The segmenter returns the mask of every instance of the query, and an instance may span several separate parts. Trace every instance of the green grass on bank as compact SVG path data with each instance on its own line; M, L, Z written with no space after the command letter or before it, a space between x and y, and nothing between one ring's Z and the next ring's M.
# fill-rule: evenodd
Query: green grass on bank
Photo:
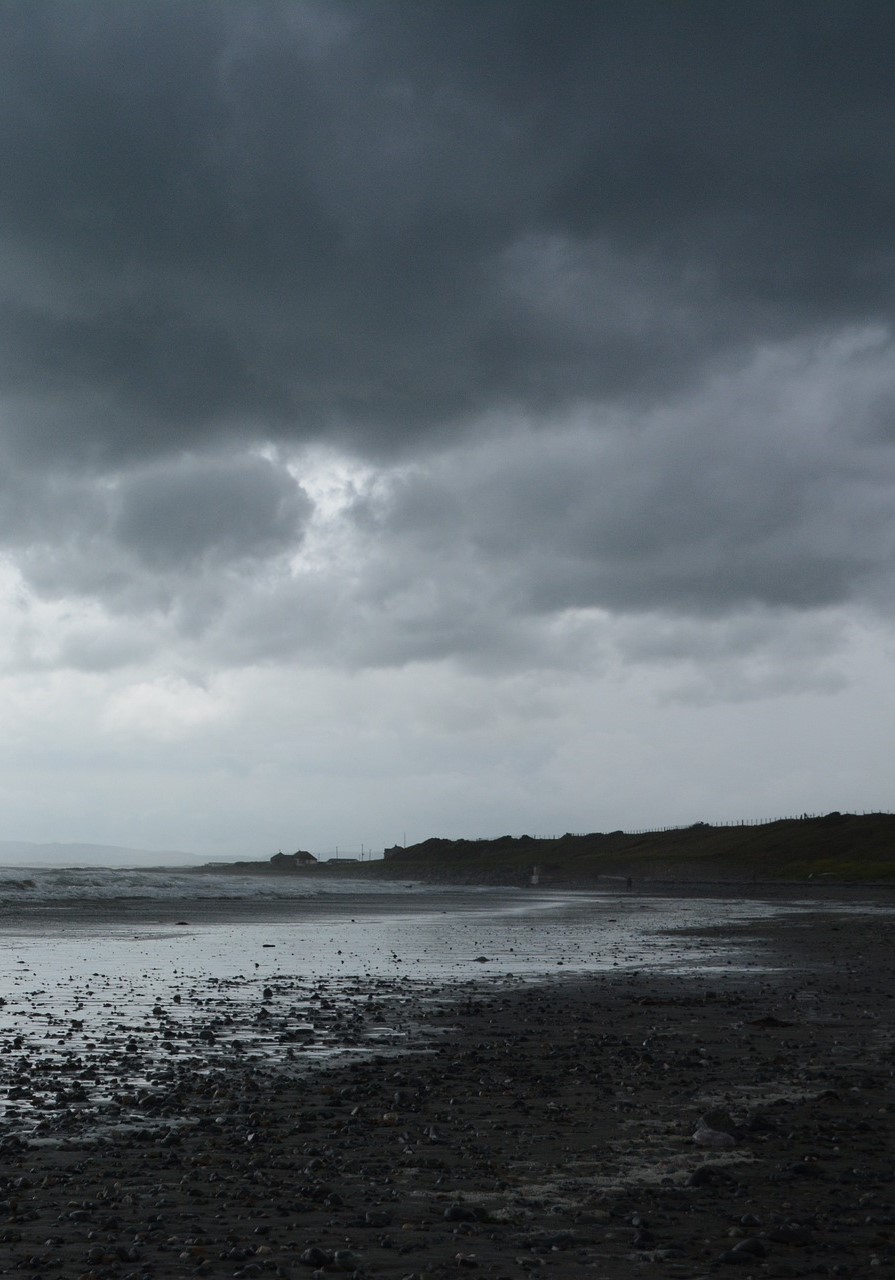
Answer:
M589 883L601 878L724 881L806 881L811 879L841 882L895 881L895 814L856 815L832 813L823 817L783 820L755 826L724 827L698 823L690 827L635 835L620 831L542 839L506 836L495 840L449 840L434 838L410 847L389 849L385 863L368 864L370 873L379 876L404 876L456 883L527 883L535 866L539 868L541 883Z

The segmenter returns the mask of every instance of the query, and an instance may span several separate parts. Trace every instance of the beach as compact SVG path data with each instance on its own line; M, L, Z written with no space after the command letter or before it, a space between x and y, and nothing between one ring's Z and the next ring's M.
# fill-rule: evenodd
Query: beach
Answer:
M234 905L191 906L210 915L201 927L167 919L183 902L142 903L128 922L131 943L155 952L156 972L72 972L69 991L32 988L37 956L1 1011L0 1248L4 1274L88 1278L350 1274L387 1277L577 1275L702 1277L728 1269L745 1276L868 1275L893 1263L892 959L889 902L800 902L790 910L717 900L667 918L648 902L603 901L608 956L581 956L586 935L580 898L538 909L503 897L433 900L429 894L370 910L366 949L339 973L327 948L318 973L297 974L279 953L300 909L279 903L251 922ZM203 956L216 938L222 966L226 929L256 940L238 971L198 975L185 964L190 947L171 941L187 928ZM355 938L362 902L316 907L321 939ZM19 915L5 934L8 959L34 935ZM651 919L650 947L638 945L634 920ZM59 927L58 955L85 942ZM372 962L387 935L406 950ZM460 960L446 954L448 936L463 942ZM496 943L524 952L517 968ZM64 1013L59 993L77 998Z

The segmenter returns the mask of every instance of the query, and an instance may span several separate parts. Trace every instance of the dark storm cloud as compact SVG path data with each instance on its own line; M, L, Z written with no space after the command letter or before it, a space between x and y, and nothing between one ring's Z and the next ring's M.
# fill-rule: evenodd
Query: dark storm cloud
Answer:
M176 610L176 622L186 633L202 627L204 617L216 611L236 582L257 576L300 547L313 508L310 499L284 466L257 456L231 455L170 459L130 472L113 483L93 484L76 475L43 483L28 473L8 478L8 491L0 492L1 534L27 584L43 597L92 597L117 614Z
M239 432L302 441L329 437L366 452L413 446L502 404L540 414L582 400L656 395L695 377L706 361L744 341L886 312L891 298L892 53L895 18L889 5L831 3L552 5L540 3L369 4L57 3L0 7L0 230L9 262L0 309L0 390L16 398L8 429L21 454L61 453L92 467L192 446Z
M442 555L444 583L453 585L441 602L470 622L466 643L475 646L482 591L489 590L497 612L513 621L587 609L705 618L754 610L813 610L893 599L895 454L874 427L895 387L892 341L880 333L862 333L832 343L801 343L759 354L742 369L717 376L693 394L636 417L604 420L583 413L546 431L522 431L482 440L477 446L395 474L391 482L358 497L350 512L364 537L380 549L382 567L376 581L382 599L406 594L408 580L427 581L422 563Z
M206 559L222 565L236 560L266 559L296 547L301 540L303 524L310 512L311 502L287 472L261 459L203 462L188 460L129 479L119 493L120 506L113 532L119 542L150 568L189 567Z
M895 553L891 307L895 11L887 4L550 3L498 0L222 4L211 0L97 0L0 5L0 543L44 610L78 601L86 614L58 643L59 660L95 669L182 642L196 663L309 660L360 666L442 661L586 665L594 634L575 615L629 615L633 630L616 632L633 656L650 651L636 623L661 614L672 629L662 651L696 647L687 622L702 621L733 655L739 644L724 620L742 621L745 647L771 642L745 620L890 604Z

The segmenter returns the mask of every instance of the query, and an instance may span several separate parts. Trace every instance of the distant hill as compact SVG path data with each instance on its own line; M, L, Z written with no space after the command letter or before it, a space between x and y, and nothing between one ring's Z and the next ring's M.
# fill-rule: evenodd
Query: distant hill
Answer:
M372 865L369 872L391 878L411 877L453 883L526 884L537 866L541 885L588 885L599 879L726 882L822 881L837 882L895 881L895 814L853 815L833 812L821 817L786 819L759 825L725 826L697 823L689 827L634 834L619 830L609 833L570 834L554 839L507 836L492 840L454 840L433 838L416 845L386 850L385 862Z
M193 855L179 851L153 851L120 846L82 843L37 843L22 841L0 841L0 865L37 866L170 866L182 864L195 865L197 858Z

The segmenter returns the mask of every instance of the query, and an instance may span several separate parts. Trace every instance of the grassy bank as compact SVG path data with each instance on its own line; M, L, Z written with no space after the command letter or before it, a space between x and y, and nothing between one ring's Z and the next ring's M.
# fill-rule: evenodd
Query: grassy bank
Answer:
M452 881L522 883L529 879L533 868L538 866L541 883L588 883L601 878L724 881L780 881L831 880L839 882L895 881L895 816L887 814L855 815L832 813L823 817L782 820L761 825L725 827L699 823L686 828L635 834L618 831L543 839L504 837L496 840L454 841L432 839L411 847L390 850L379 874L409 874Z
M895 881L895 816L887 814L855 815L832 813L823 817L782 820L761 825L725 827L701 823L685 828L637 834L618 832L563 836L552 840L506 837L495 840L453 841L433 839L408 848L391 850L380 874L404 873L452 881L521 883L530 878L533 867L538 867L541 883L586 883L602 878L723 881L799 881L825 879L841 882Z

